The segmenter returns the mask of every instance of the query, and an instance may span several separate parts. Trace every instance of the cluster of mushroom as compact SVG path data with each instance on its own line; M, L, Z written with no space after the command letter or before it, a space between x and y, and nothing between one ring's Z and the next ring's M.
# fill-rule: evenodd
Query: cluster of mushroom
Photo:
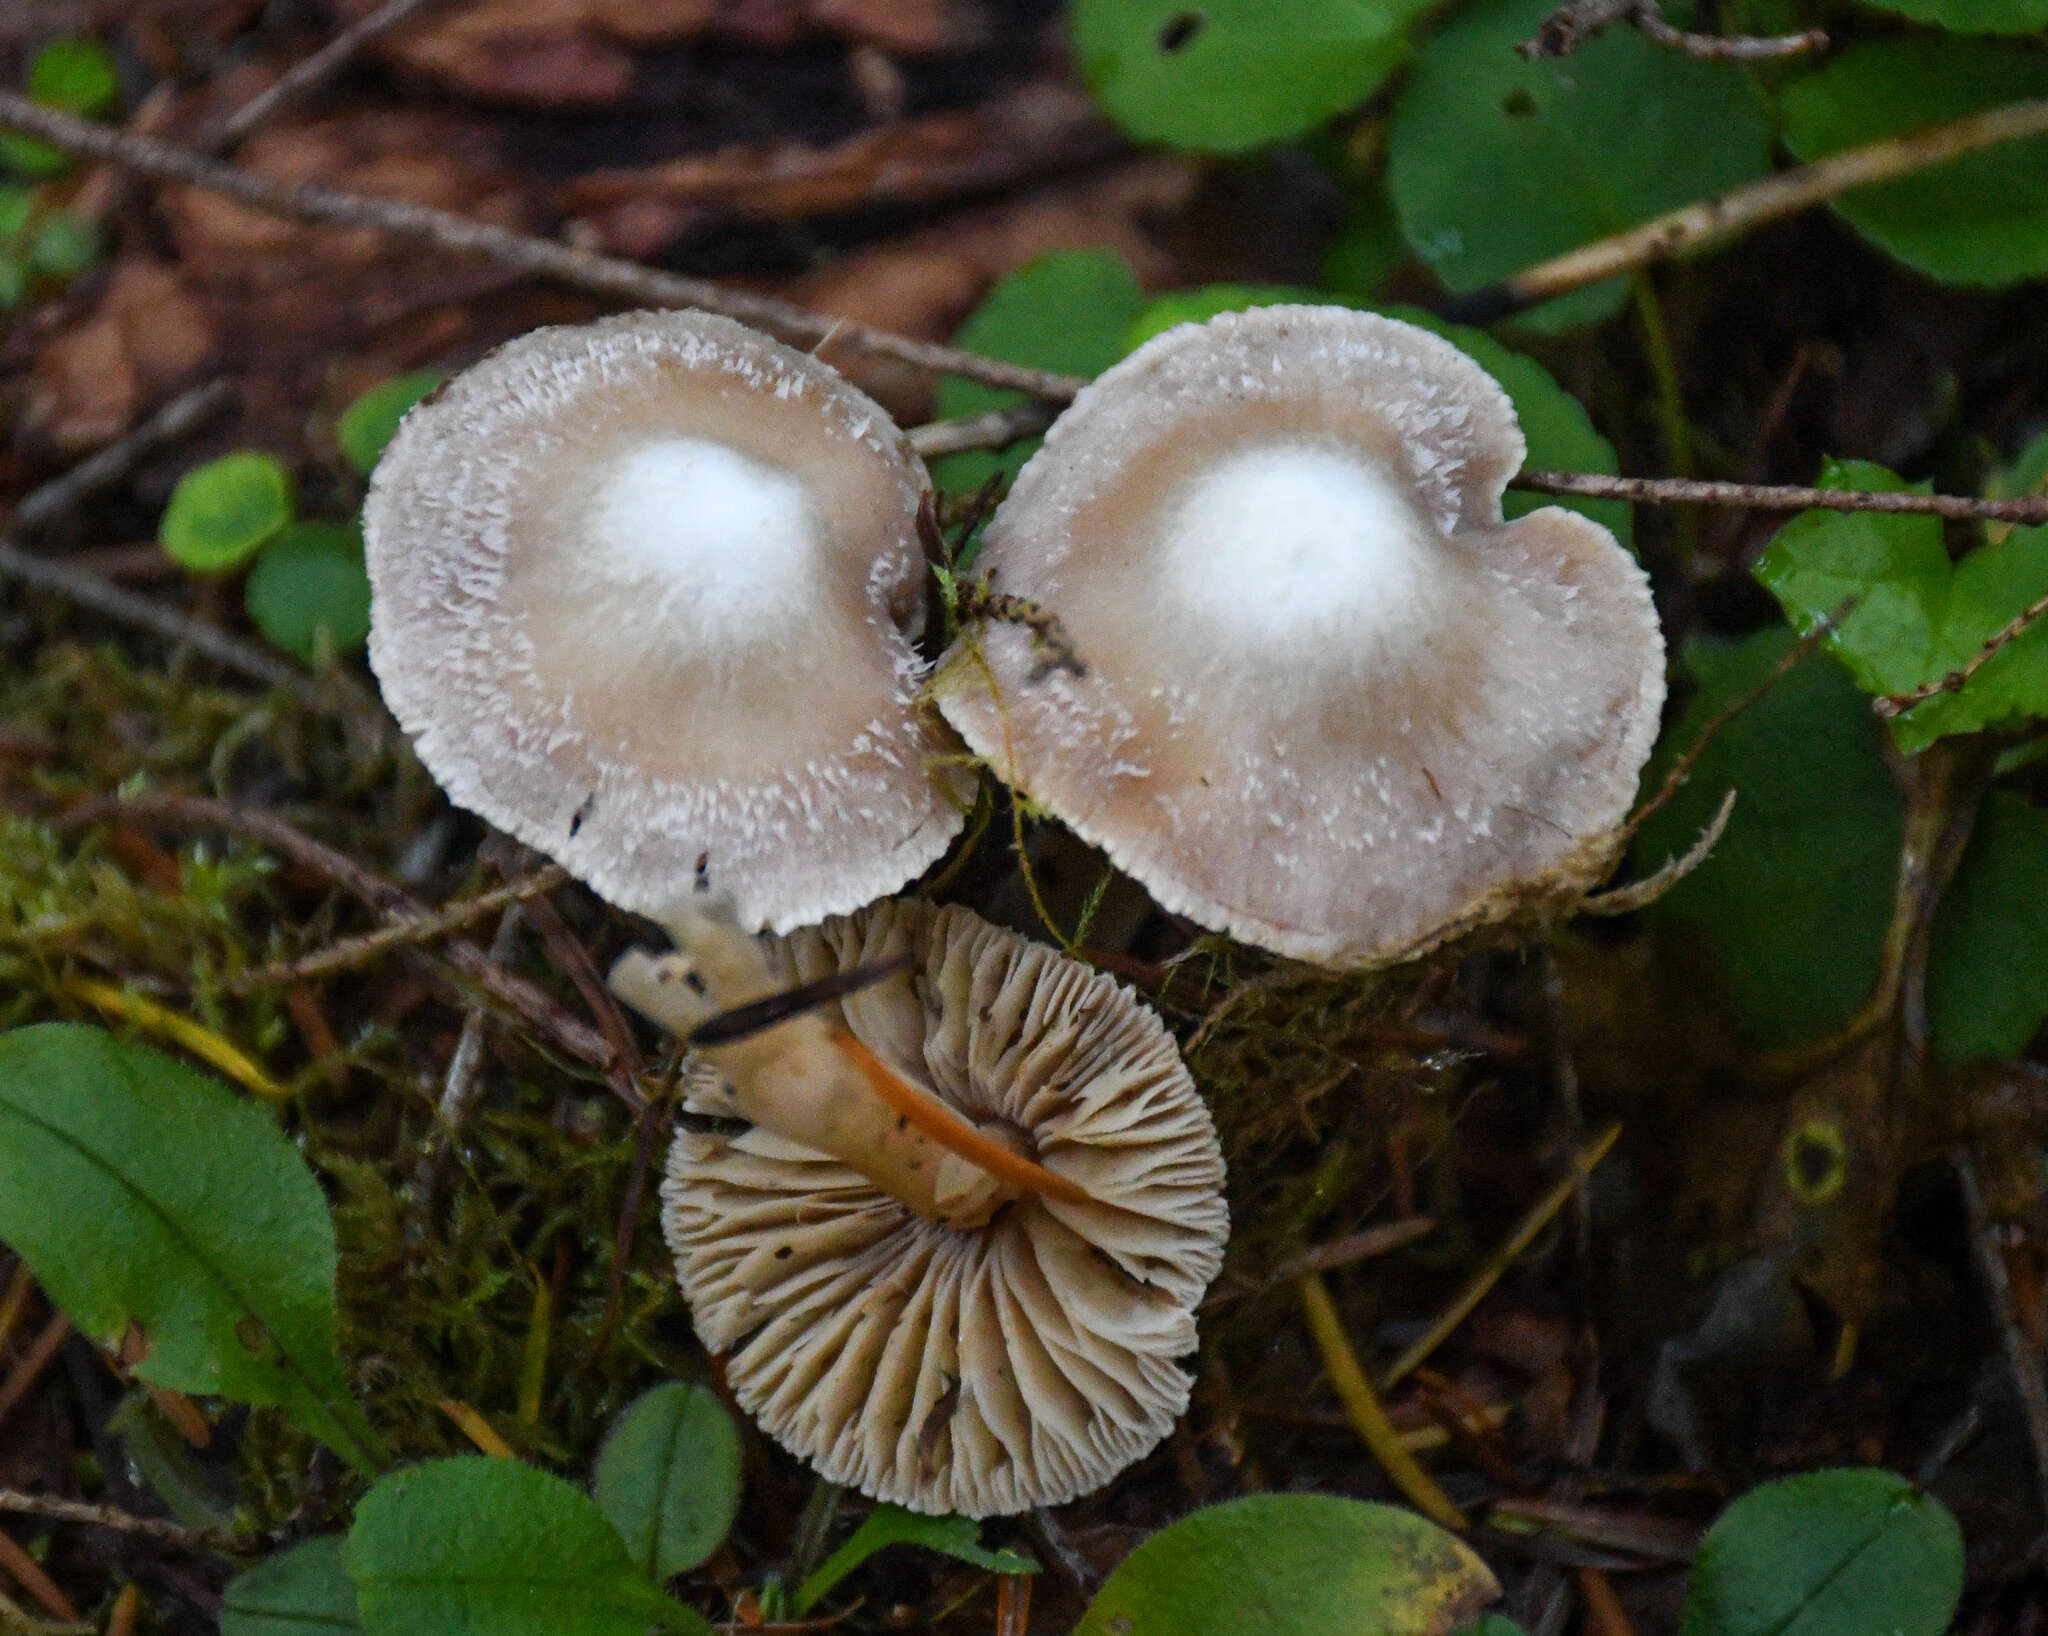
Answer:
M886 413L815 358L703 313L646 313L528 335L488 357L407 418L375 476L364 519L374 598L371 656L391 707L451 796L671 932L674 954L628 953L613 988L676 1035L824 978L823 1003L702 1047L666 1179L664 1225L696 1323L743 1407L826 1476L917 1509L987 1516L1084 1494L1159 1442L1187 1402L1196 1303L1222 1261L1224 1169L1212 1122L1162 1022L1113 979L956 908L877 901L934 863L958 832L972 784L925 693L985 765L1103 849L1169 909L1287 955L1355 969L1391 963L1527 905L1580 894L1607 871L1662 700L1662 650L1642 573L1605 530L1558 509L1503 524L1499 500L1524 446L1499 386L1453 346L1410 326L1352 310L1285 307L1169 330L1096 381L1055 426L989 525L983 559L994 586L1053 609L1083 662L1047 673L1026 630L995 623L963 635L935 673L921 656L929 479Z

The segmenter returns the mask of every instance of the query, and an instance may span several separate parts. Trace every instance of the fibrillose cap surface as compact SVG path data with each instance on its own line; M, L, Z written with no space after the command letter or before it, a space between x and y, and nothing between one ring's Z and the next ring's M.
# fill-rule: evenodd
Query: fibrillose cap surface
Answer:
M916 711L924 564L916 520L929 480L884 411L822 363L730 320L693 312L649 312L530 333L493 353L407 417L375 472L363 517L373 602L370 656L390 706L451 798L559 861L615 904L659 916L703 879L752 927L798 925L885 895L932 863L960 826L959 808L927 770L942 738Z
M773 955L788 980L808 981L862 962L913 955L913 970L837 1003L833 1011L872 1052L972 1119L1006 1125L1043 1165L1086 1190L1085 1205L1026 1194L981 1228L950 1229L916 1215L847 1166L763 1130L679 1132L664 1185L664 1228L699 1337L723 1362L734 1396L778 1442L832 1480L921 1512L985 1516L1057 1504L1091 1491L1160 1442L1187 1404L1191 1381L1175 1361L1195 1350L1195 1305L1220 1267L1227 1227L1222 1158L1211 1119L1160 1020L1113 979L960 909L896 901L780 939ZM693 1111L717 1113L724 1105L714 1082L692 1090Z
M1663 647L1645 575L1609 532L1555 507L1504 524L1500 499L1526 448L1505 392L1457 347L1415 326L1344 308L1270 307L1167 330L1097 379L1059 420L992 520L980 560L997 589L1041 601L1064 623L1087 673L1043 675L1027 631L994 623L975 634L985 665L956 647L939 682L940 707L978 755L1148 887L1163 907L1289 956L1344 968L1389 964L1526 905L1583 890L1609 868L1663 702Z

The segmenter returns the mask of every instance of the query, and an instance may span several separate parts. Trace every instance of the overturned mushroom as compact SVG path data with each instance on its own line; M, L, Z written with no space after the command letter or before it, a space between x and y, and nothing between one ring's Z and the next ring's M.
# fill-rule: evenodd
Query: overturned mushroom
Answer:
M943 713L996 772L1104 850L1168 909L1290 956L1348 968L1385 965L1528 906L1581 894L1609 870L1663 698L1662 644L1644 574L1605 529L1555 507L1504 524L1500 499L1526 448L1504 391L1458 348L1416 327L1344 308L1270 307L1166 331L1099 378L1056 424L989 526L981 561L996 589L1042 603L1060 618L1086 670L1047 672L1026 629L992 624L957 645L939 679Z
M928 765L944 747L915 706L925 670L912 644L922 625L924 565L916 523L929 488L923 468L882 409L819 362L725 318L668 311L536 331L493 353L407 417L376 472L363 517L373 596L371 658L389 704L450 797L560 861L616 905L662 915L703 884L728 897L747 926L789 927L871 901L920 872L942 852L961 823L957 796Z
M959 909L891 902L768 945L773 982L787 984L909 954L912 968L827 1006L819 1037L850 1036L858 1051L1018 1162L990 1172L946 1142L849 1164L794 1138L779 1106L811 1104L809 1047L776 1045L784 1023L757 1036L752 1057L709 1052L718 1070L691 1082L691 1112L763 1116L746 1131L686 1130L677 1136L664 1189L664 1225L700 1337L721 1354L735 1395L776 1439L832 1479L917 1510L983 1516L1061 1502L1093 1489L1160 1442L1186 1404L1191 1383L1174 1361L1195 1347L1194 1305L1219 1268L1226 1227L1222 1161L1211 1121L1163 1025L1114 980ZM676 977L660 982L661 962L628 958L613 979L627 999L673 1018ZM921 1180L934 1153L961 1165L952 1183L936 1189ZM717 937L684 927L694 973Z

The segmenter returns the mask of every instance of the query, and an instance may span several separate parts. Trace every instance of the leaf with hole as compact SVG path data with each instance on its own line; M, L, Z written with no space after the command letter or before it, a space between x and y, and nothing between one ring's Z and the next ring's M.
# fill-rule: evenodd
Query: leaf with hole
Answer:
M160 523L159 540L168 555L181 566L198 573L220 573L243 565L293 520L294 504L290 473L274 455L246 449L223 455L185 474L176 485Z
M1109 1575L1076 1629L1075 1636L1239 1636L1252 1631L1286 1632L1290 1636L1448 1636L1500 1593L1485 1564L1454 1535L1411 1512L1380 1504L1321 1495L1269 1493L1198 1510L1145 1540Z
M445 381L445 375L435 371L418 371L395 377L363 391L343 412L336 425L336 439L345 459L360 476L369 476L407 413Z
M2004 286L2048 275L2048 134L1985 149L1919 173L1843 194L1832 207L1858 231L1904 264L1940 281L1966 285ZM1803 162L2015 102L2048 97L2048 51L2015 42L1914 35L1855 46L1786 90L1781 100L1786 145Z
M569 1482L509 1459L464 1457L429 1462L382 1479L360 1502L347 1542L345 1561L358 1590L362 1626L383 1636L642 1636L652 1625L688 1636L709 1636L711 1627L700 1615L669 1598L631 1561L626 1543L596 1504Z
M168 1056L89 1027L53 1022L0 1035L0 1239L16 1249L79 1330L116 1350L133 1322L148 1348L133 1372L144 1381L186 1392L279 1407L360 1470L373 1468L376 1443L348 1394L335 1343L336 1250L326 1201L309 1167L267 1114Z
M617 1418L600 1452L592 1484L596 1502L624 1538L634 1561L652 1580L661 1581L701 1564L722 1543L738 1509L741 1484L741 1448L737 1428L716 1395L705 1387L670 1381L645 1392Z
M1743 69L1687 59L1625 27L1612 27L1562 60L1528 61L1515 51L1555 9L1554 0L1484 0L1454 16L1429 43L1396 107L1389 145L1389 188L1409 243L1454 293L1470 291L1680 206L1766 175L1771 169L1772 131L1766 106ZM1626 279L1612 279L1547 303L1518 321L1533 327L1559 329L1612 317L1626 297Z
M370 591L360 537L355 529L324 522L294 522L263 547L244 587L246 609L258 629L274 644L310 663L323 654L350 655L363 647L370 626Z
M1962 1590L1964 1559L1961 1533L1942 1504L1889 1471L1842 1467L1763 1484L1737 1499L1706 1534L1692 1570L1683 1636L1939 1636L1947 1627Z
M318 1636L359 1631L356 1588L345 1567L343 1535L331 1535L312 1538L271 1557L228 1582L220 1613L220 1636Z
M979 1526L973 1519L952 1515L920 1515L891 1504L880 1504L797 1590L794 1599L794 1612L801 1618L849 1574L879 1551L896 1544L917 1545L994 1573L1017 1574L1038 1572L1038 1564L1026 1555L1005 1549L991 1550L980 1543Z

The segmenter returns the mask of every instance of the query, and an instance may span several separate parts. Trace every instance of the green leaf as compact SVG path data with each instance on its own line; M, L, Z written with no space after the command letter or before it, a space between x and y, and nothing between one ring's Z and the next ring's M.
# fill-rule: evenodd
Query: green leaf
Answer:
M1762 1485L1739 1498L1708 1531L1694 1565L1684 1626L1685 1636L1941 1636L1956 1607L1963 1584L1964 1548L1955 1521L1940 1503L1893 1473L1869 1468L1844 1468L1801 1475Z
M1400 65L1409 51L1407 23L1427 7L1427 0L1074 0L1068 16L1076 54L1088 85L1114 118L1139 139L1205 151L1234 152L1302 134L1362 101Z
M40 199L40 191L32 187L14 184L0 184L0 240L16 238L25 232L36 212Z
M94 118L111 109L119 95L118 70L108 50L96 41L78 36L54 39L35 54L29 68L27 84L30 97L35 103L85 118Z
M1756 1044L1777 1048L1817 1036L1846 1019L1863 999L1877 970L1903 820L1901 802L1883 766L1876 723L1864 697L1840 666L1823 654L1799 663L1721 731L1675 798L1646 824L1636 843L1634 869L1646 874L1691 846L1731 787L1739 794L1728 829L1711 857L1648 912L1654 924L1701 932L1721 960L1738 1013ZM1778 626L1736 643L1701 638L1687 645L1683 665L1699 683L1698 692L1654 755L1643 787L1657 790L1673 760L1694 745L1707 721L1763 680L1794 643L1793 632Z
M1869 694L1897 694L1945 677L1968 663L1996 633L2048 591L2048 528L2013 528L2001 544L1981 546L1952 565L1938 518L1815 511L1798 515L1779 532L1754 570L1801 631L1811 630L1859 598L1827 643ZM1959 692L1940 694L1892 719L1892 732L1901 749L1914 754L1941 737L2048 713L2048 625L2038 625L1995 654ZM1907 486L1880 465L1831 462L1823 472L1823 486L1886 492Z
M1195 1512L1147 1539L1110 1575L1077 1627L1074 1636L1239 1636L1252 1631L1286 1632L1288 1636L1446 1636L1500 1591L1481 1560L1453 1535L1411 1512L1369 1502L1307 1494L1271 1494L1242 1499Z
M175 488L160 524L160 541L168 555L186 569L201 573L223 572L242 565L292 521L294 506L290 473L276 457L259 451L238 451L220 457L185 474Z
M357 1616L357 1593L345 1567L343 1535L318 1536L273 1556L228 1583L220 1615L220 1636L318 1636L324 1632L354 1632L361 1629Z
M30 261L35 270L60 280L74 277L92 264L99 252L98 230L88 219L61 210L45 218L35 232L30 250Z
M446 380L441 372L419 371L392 378L364 391L345 409L336 426L336 439L346 460L361 476L368 477L407 413Z
M51 177L62 173L69 165L69 156L62 150L12 131L0 132L0 164L19 175L34 177Z
M1526 61L1515 50L1555 8L1553 0L1483 0L1453 18L1428 44L1395 111L1389 149L1389 187L1408 242L1453 292L1470 291L1564 252L1768 173L1773 135L1765 107L1743 70L1697 61L1651 43L1632 28L1610 28L1564 60ZM1561 328L1610 318L1625 298L1626 282L1617 278L1561 298L1523 318L1535 328Z
M1995 789L1986 796L1967 848L1938 911L1930 947L1927 996L1933 1048L1938 1058L1949 1066L1976 1058L2017 1056L2048 1017L2048 815L2013 792Z
M672 1381L645 1392L614 1423L599 1454L593 1484L595 1501L626 1541L633 1560L653 1580L660 1581L699 1565L711 1555L729 1531L740 1500L742 1450L734 1422L714 1393L701 1386Z
M879 1504L847 1540L797 1589L792 1610L800 1619L850 1573L879 1551L895 1544L915 1544L997 1574L1037 1573L1039 1565L1028 1556L1005 1549L992 1550L980 1544L978 1524L972 1519L951 1515L919 1515L892 1504Z
M158 1386L278 1407L360 1469L371 1469L375 1446L348 1394L334 1342L336 1253L325 1197L303 1158L266 1115L170 1057L81 1025L45 1024L0 1035L0 1239L16 1248L54 1300L86 1336L117 1349L131 1321L139 1325L149 1348L135 1375Z
M269 641L310 663L323 653L350 654L362 648L370 626L370 589L360 537L354 529L323 522L294 522L263 547L245 586L245 606L253 622Z
M1832 206L1859 231L1903 263L1940 281L1969 285L2008 285L2048 273L2048 135L1980 151L1907 177L1845 193ZM1855 47L1786 90L1781 101L1786 145L1803 162L2011 102L2048 96L2048 52L2020 44L1934 36L1889 39ZM2043 0L2023 1L2048 20ZM1977 0L1988 8L2022 0Z
M956 334L955 344L967 350L1040 369L1091 377L1120 358L1124 333L1146 302L1135 275L1120 256L1106 248L1055 252L1026 264L997 284ZM1002 452L970 451L944 457L933 465L933 476L941 489L972 493L998 471L1012 479L1040 443L1035 437ZM935 411L941 419L976 414L1017 403L1021 394L950 377L940 382Z
M385 1478L360 1501L346 1547L346 1563L358 1590L363 1628L390 1636L643 1636L650 1624L691 1636L709 1636L710 1626L701 1616L669 1599L632 1563L623 1539L592 1500L566 1481L509 1459L466 1457L434 1461Z

